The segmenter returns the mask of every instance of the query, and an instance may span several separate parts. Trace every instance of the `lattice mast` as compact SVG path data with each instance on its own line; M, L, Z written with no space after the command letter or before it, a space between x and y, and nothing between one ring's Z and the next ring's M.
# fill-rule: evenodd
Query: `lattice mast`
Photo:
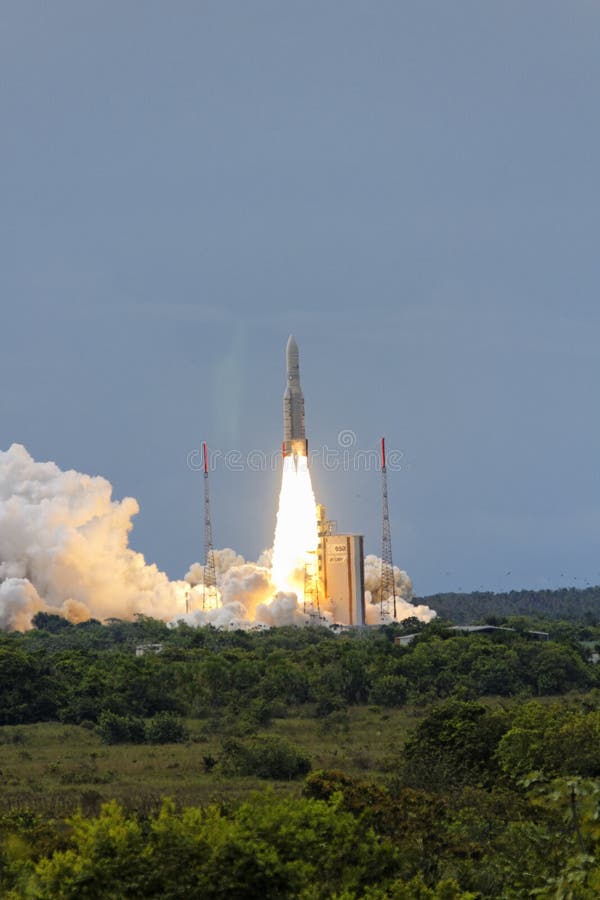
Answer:
M389 516L385 442L385 438L381 437L381 471L382 493L382 535L380 611L383 618L384 600L393 596L393 608L394 620L396 616L396 600L390 524Z
M316 618L320 618L319 591L319 582L317 562L316 557L318 551L313 551L308 553L305 560L304 577L304 601L303 606L304 614L309 614L311 621Z
M202 448L203 452L204 486L204 560L203 583L203 608L207 607L206 606L207 591L215 593L216 585L216 577L210 508L208 458L207 444L203 441Z

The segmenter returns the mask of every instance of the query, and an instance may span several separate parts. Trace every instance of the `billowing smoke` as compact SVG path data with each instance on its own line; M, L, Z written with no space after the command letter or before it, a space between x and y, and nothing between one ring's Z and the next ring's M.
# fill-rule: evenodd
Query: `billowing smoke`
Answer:
M303 620L298 610L295 595L277 595L270 577L270 551L263 554L258 564L248 563L230 548L215 552L215 567L219 589L217 596L207 598L216 608L203 610L203 567L195 562L184 581L172 581L154 565L148 565L142 555L128 546L129 534L139 507L134 499L113 500L111 483L101 477L93 477L74 471L62 471L54 462L35 462L23 446L14 443L7 452L0 452L0 629L29 629L32 617L39 611L57 613L76 623L92 618L132 618L137 612L165 620L185 619L186 605L192 611L189 618L221 627L245 627L252 622L267 625L299 623Z
M227 571L231 568L243 565L245 561L243 557L230 548L214 551L213 555L217 580L220 582ZM203 585L204 577L204 567L200 562L194 562L185 576L185 581L192 586Z
M219 591L217 601L203 593L203 566L198 563L192 565L186 576L191 588L189 596L190 612L184 616L175 617L174 623L180 618L192 625L212 624L216 627L237 627L266 626L290 624L300 625L316 621L324 625L335 625L333 614L326 601L321 601L317 610L299 601L295 592L276 592L269 565L271 552L265 552L257 564L246 562L232 550L228 548L214 553ZM369 554L365 559L365 604L367 625L376 625L394 621L392 600L386 601L382 608L379 600L381 584L381 559ZM436 616L435 611L424 605L414 605L410 602L413 595L411 581L406 572L394 566L396 606L396 622L413 616L426 623Z
M113 500L111 483L101 477L93 477L74 471L61 471L54 462L36 463L23 446L14 443L7 452L0 452L0 628L20 629L29 627L32 615L41 610L58 613L75 622L91 618L128 617L141 613L165 619L185 608L186 582L172 582L153 565L147 565L143 556L127 546L133 518L140 508L134 499Z
M232 627L266 626L305 623L305 617L301 611L295 593L278 592L272 580L270 564L271 551L265 551L256 563L247 562L229 548L214 551L214 557L218 588L216 597L209 591L205 594L203 581L204 569L200 563L193 563L185 577L191 588L188 598L190 612L182 617L175 617L174 622L181 618L191 625L211 624L216 627Z
M377 624L394 621L393 608L393 603L392 599L384 601L382 614L380 601L382 560L374 555L369 554L365 558L365 607L367 624ZM414 605L411 601L413 594L412 581L406 572L394 565L394 593L396 600L396 621L402 621L411 617L415 617L424 622L428 622L436 616L436 612L425 605Z
M321 624L334 624L331 612L324 603L316 610L305 608L293 591L277 591L271 572L272 550L265 551L256 563L247 562L230 548L215 551L216 590L203 587L203 566L194 562L183 581L172 581L154 565L148 565L142 555L128 546L129 534L138 505L134 499L112 500L112 487L106 479L60 469L54 462L36 463L23 446L14 443L7 452L0 452L0 629L29 629L32 617L40 611L57 613L76 623L87 619L130 618L139 613L174 622L183 620L195 625L210 624L216 627L266 627L291 624L303 625L319 616ZM368 556L364 564L368 624L379 624L382 620L378 599L382 564L375 556ZM416 616L426 622L436 614L426 606L414 607L409 601L413 589L406 573L395 568L397 619ZM384 610L383 621L391 621L391 610Z

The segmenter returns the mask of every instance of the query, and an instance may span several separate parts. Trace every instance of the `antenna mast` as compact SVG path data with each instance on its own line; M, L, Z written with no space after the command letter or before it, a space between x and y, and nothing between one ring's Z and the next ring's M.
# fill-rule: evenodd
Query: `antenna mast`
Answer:
M204 441L202 447L203 452L204 478L204 548L205 554L203 576L203 608L206 608L207 590L209 594L216 589L216 577L212 531L210 508L209 487L208 458L207 445Z
M396 619L396 602L394 572L392 556L391 534L389 516L387 480L385 438L381 437L381 470L382 492L382 538L380 612L383 618L383 608L385 600L393 596L393 609L394 619Z

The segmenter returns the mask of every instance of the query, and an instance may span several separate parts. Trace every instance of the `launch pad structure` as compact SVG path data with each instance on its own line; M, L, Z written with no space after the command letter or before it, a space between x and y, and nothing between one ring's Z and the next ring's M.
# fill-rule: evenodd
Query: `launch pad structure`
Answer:
M304 611L313 625L325 621L321 613L321 601L325 601L335 624L359 628L365 624L364 565L364 545L363 536L358 534L341 534L337 532L335 522L326 518L326 510L322 504L317 504L318 548L309 554L305 566L304 589Z
M320 539L318 552L321 583L333 615L334 623L348 626L361 627L365 625L364 556L364 543L363 536L359 534L334 534L325 535Z

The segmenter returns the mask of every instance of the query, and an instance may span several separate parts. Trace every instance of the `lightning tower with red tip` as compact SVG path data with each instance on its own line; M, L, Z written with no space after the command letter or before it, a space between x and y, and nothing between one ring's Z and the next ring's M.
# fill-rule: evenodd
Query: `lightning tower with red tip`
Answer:
M206 607L207 596L216 589L216 572L215 567L210 508L209 485L209 460L206 441L202 445L204 477L204 558L203 581L203 607Z
M392 556L391 534L389 516L386 459L385 438L381 437L381 469L382 491L382 540L381 563L381 582L380 611L383 618L384 603L393 597L393 615L396 619L396 602L394 572Z

